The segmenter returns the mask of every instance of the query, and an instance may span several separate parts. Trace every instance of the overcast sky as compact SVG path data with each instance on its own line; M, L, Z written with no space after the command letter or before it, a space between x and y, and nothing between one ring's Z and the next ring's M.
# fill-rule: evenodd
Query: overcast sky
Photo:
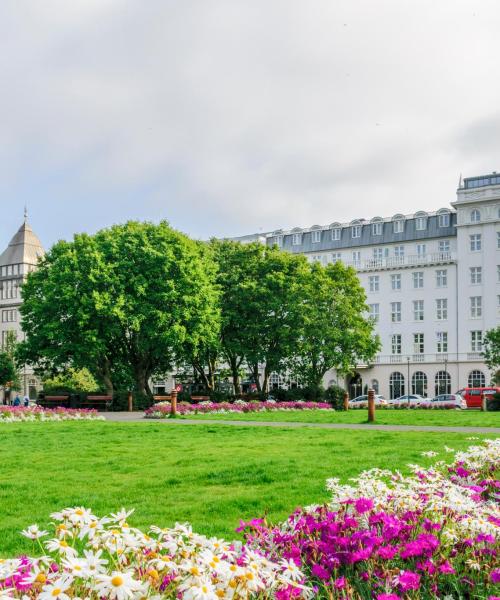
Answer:
M28 205L32 225L46 246L77 231L91 231L129 219L168 220L176 227L196 237L226 236L291 227L436 209L453 202L460 173L468 176L500 170L500 0L42 0L2 0L0 7L0 114L0 246L4 246L22 221L24 203Z

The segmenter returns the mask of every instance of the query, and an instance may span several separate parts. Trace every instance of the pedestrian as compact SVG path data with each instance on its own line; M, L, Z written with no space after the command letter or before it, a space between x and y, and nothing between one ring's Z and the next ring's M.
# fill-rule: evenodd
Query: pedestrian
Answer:
M21 401L19 395L20 394L16 394L16 396L13 405L16 406L16 407L21 405Z
M23 399L24 405L26 407L30 406L29 405L29 396L27 395L25 395Z

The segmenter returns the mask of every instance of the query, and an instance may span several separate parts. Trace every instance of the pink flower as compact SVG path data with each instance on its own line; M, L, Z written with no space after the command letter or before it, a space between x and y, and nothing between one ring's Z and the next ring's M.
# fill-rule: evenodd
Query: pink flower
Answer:
M410 571L403 571L397 579L400 587L402 591L418 590L420 586L420 579L421 579L420 575L414 572Z
M496 584L500 583L500 569L494 569L490 574L490 578L492 582L492 583Z
M362 514L367 512L373 509L374 504L372 499L367 498L360 498L356 500L354 505L356 510L359 514Z

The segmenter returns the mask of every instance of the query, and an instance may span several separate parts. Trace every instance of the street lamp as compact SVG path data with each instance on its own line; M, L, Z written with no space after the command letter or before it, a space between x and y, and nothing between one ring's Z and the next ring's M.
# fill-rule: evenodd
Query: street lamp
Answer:
M407 356L407 382L408 388L407 392L408 400L408 405L410 405L410 356Z

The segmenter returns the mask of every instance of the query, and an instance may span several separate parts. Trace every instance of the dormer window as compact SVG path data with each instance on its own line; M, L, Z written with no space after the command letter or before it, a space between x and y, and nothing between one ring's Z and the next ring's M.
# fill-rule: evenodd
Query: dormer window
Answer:
M417 231L421 231L426 230L427 226L427 216L425 213L421 212L416 214L415 215L415 228Z
M321 230L313 230L312 233L312 243L317 243L321 242Z
M470 218L471 223L476 223L480 222L481 218L481 214L479 210L475 209L471 211Z
M403 219L397 219L393 221L393 233L398 234L403 233L404 229L404 223Z
M361 236L361 225L353 225L351 228L351 235L353 239L356 238L360 238Z
M276 235L274 239L275 239L275 244L279 247L281 248L283 245L283 235Z
M374 236L378 236L382 235L383 231L383 225L382 221L377 221L372 223L371 229L373 237Z
M340 241L341 239L341 229L340 227L336 227L331 229L331 233L332 241Z
M450 213L447 211L442 210L444 211L438 213L438 227L442 228L451 226L450 225Z

